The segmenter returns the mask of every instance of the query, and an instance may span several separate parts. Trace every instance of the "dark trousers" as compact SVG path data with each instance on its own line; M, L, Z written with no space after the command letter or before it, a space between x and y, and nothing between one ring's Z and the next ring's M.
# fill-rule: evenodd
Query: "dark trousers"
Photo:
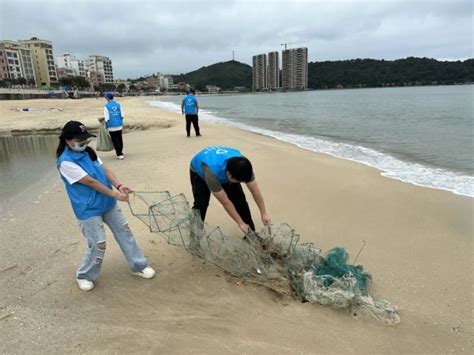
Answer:
M186 130L188 138L190 136L191 128L191 122L193 126L195 131L196 136L200 136L200 130L198 120L198 115L196 114L187 114L185 115L186 119Z
M115 150L117 156L123 155L123 151L122 153L123 147L122 130L118 130L120 131L109 131Z
M255 230L255 226L251 216L251 212L241 185L240 183L228 183L224 184L221 184L228 197L233 204L236 210L244 222L253 230ZM190 177L194 199L194 203L192 208L200 211L201 218L204 222L209 202L211 192L203 179L195 172L191 170L190 173Z

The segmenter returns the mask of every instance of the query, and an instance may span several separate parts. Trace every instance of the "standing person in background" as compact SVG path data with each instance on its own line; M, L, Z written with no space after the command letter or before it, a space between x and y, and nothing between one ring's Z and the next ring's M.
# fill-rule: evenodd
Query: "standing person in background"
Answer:
M190 137L191 123L192 123L197 137L201 136L200 131L198 120L198 116L199 106L197 100L195 96L195 89L190 89L189 93L185 96L182 102L181 106L182 114L185 114L186 120L186 127L187 137Z
M81 122L75 121L69 121L63 128L56 154L57 158L57 167L63 181L75 215L87 243L87 247L80 267L77 271L76 278L79 288L84 291L92 290L101 268L106 248L104 223L109 226L128 263L133 275L148 279L155 277L155 271L148 264L147 260L138 246L131 230L126 220L117 204L117 200L127 202L130 189L122 184L110 169L105 166L92 148L87 147L92 136Z
M107 128L110 134L115 150L118 159L120 160L124 159L123 150L123 140L122 136L123 126L123 112L119 103L113 100L114 97L112 92L107 92L104 97L106 98L107 102L104 108L104 118L99 118L100 123L105 119Z

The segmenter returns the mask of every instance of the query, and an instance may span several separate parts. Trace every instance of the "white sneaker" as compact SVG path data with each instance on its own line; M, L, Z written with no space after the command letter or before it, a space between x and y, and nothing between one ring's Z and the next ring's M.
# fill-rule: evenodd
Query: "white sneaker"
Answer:
M84 279L76 279L76 280L78 284L80 289L84 291L89 291L93 289L94 287L94 283L91 281Z
M124 158L124 156L122 155L118 156L117 157L118 160L123 160Z
M156 274L155 270L152 268L148 266L146 268L139 272L132 272L133 275L143 277L141 278L149 279L153 278Z

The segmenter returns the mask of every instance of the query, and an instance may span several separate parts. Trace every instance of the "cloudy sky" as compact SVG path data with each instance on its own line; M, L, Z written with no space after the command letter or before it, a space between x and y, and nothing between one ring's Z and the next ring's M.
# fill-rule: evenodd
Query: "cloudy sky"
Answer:
M250 64L252 55L280 49L283 42L299 42L291 46L308 46L310 61L337 60L356 58L396 59L411 56L423 56L446 60L473 58L473 8L471 0L308 0L304 1L292 0L190 0L186 1L100 0L37 0L0 0L0 39L25 39L34 36L52 41L55 56L68 52L84 59L90 54L104 55L112 58L115 78L135 77L156 72L175 73L187 72L216 62L230 60L234 49L236 60Z

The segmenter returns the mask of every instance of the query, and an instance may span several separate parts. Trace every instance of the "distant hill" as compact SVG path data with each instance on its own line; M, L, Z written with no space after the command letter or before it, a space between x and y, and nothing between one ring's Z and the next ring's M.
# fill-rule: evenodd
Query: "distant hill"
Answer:
M334 88L339 86L346 87L380 87L388 84L396 86L413 85L450 84L459 83L474 82L474 58L463 61L438 61L434 59L409 57L409 58L390 61L369 59L360 59L336 61L312 62L308 64L308 86L315 89Z
M196 89L204 91L206 90L206 85L216 85L224 89L232 89L237 86L243 86L250 89L252 84L252 67L246 64L233 60L230 61L217 63L212 65L203 67L197 70L184 74L173 76L174 83L181 82L185 82L190 84Z
M474 58L463 61L438 61L434 59L410 57L391 61L370 59L358 59L339 61L309 62L308 67L308 88L321 89L343 87L347 88L354 87L379 87L389 85L399 86L414 85L448 84L474 82ZM252 69L249 65L235 61L219 62L185 74L173 76L174 82L187 82L197 89L205 91L205 85L216 85L225 89L232 89L236 86L243 86L251 90L252 80Z

